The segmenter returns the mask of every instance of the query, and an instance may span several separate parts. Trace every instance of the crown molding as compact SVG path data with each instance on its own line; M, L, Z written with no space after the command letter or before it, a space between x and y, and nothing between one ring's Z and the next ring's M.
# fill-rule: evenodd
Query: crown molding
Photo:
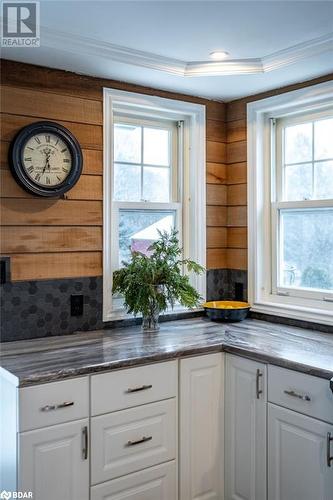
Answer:
M267 72L275 70L281 67L290 65L304 59L309 58L322 53L331 51L333 54L333 33L298 44L283 50L277 52L269 56L265 56L261 59L264 71Z
M216 76L242 74L256 74L269 72L331 50L333 55L333 33L296 45L261 58L254 58L216 61L198 61L188 62L126 47L79 35L63 32L45 27L41 27L41 47L47 47L82 56L101 57L111 61L115 61L133 66L142 67L184 77Z
M157 55L152 53L129 48L80 35L76 35L44 27L41 27L41 47L46 47L59 50L70 53L95 57L101 57L111 61L115 61L131 65L162 71L180 76L185 76L186 62Z

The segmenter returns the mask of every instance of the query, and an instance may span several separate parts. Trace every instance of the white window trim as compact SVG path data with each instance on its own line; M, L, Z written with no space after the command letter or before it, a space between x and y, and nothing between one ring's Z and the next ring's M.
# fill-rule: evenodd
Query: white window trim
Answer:
M183 224L186 229L183 233L183 239L184 257L192 259L205 267L206 261L206 160L205 154L206 144L205 117L205 106L181 101L123 91L115 89L103 88L104 99L103 110L104 115L103 140L104 160L103 175L103 321L107 321L129 317L125 311L114 310L112 303L112 242L112 228L113 144L113 113L153 116L157 118L168 118L184 122L184 168L192 175L187 175L188 183L183 185ZM198 276L193 276L192 283L204 299L206 295L206 278L205 274ZM176 307L174 311L185 310Z
M333 81L324 83L249 103L247 107L247 140L248 222L248 276L249 298L253 311L262 313L332 325L333 321L333 305L329 302L293 297L285 297L272 294L271 289L272 264L270 200L271 196L271 134L270 119L294 113L322 108L332 105L333 99Z

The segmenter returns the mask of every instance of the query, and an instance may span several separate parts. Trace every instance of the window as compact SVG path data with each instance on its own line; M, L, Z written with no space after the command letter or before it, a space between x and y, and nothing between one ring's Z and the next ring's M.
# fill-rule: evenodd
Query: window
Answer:
M179 175L182 171L181 158L178 154L178 145L182 131L182 122L168 121L153 121L137 117L115 116L113 130L114 139L113 158L113 212L118 226L112 238L119 240L114 244L114 269L121 267L123 261L127 261L130 257L131 250L137 250L148 254L148 248L158 237L158 231L177 229L181 239L182 205L182 200L179 188L180 182Z
M200 105L108 89L104 89L104 225L103 266L103 321L125 317L121 297L112 297L112 273L129 259L131 250L137 250L148 254L151 243L158 238L158 230L177 229L185 257L192 258L205 266L205 116L204 107ZM205 277L192 277L192 283L204 298L205 292Z
M272 188L276 187L272 205L273 247L276 251L273 258L277 265L273 267L273 292L322 299L333 293L333 108L310 116L309 114L288 118L272 119L272 132L276 150L273 158L276 158L275 171Z
M333 322L333 101L333 83L328 83L262 100L248 105L248 162L249 218L249 292L254 310L329 324Z

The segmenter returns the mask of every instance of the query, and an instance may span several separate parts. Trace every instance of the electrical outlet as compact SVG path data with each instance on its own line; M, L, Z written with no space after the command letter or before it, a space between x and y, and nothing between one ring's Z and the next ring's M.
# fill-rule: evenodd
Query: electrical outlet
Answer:
M11 281L10 264L10 257L1 257L0 260L0 284L4 284L9 282Z
M244 299L244 287L243 283L237 282L235 282L235 300L238 301L243 301Z
M83 314L83 304L84 306L83 299L83 295L81 294L77 294L75 295L71 295L70 301L71 303L71 316L82 316Z

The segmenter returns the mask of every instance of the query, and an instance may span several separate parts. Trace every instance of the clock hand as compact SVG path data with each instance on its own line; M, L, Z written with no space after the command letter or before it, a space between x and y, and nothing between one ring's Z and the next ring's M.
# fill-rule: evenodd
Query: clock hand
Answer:
M44 168L43 167L42 175L44 174L47 167L48 165L49 167L49 155L47 155Z

